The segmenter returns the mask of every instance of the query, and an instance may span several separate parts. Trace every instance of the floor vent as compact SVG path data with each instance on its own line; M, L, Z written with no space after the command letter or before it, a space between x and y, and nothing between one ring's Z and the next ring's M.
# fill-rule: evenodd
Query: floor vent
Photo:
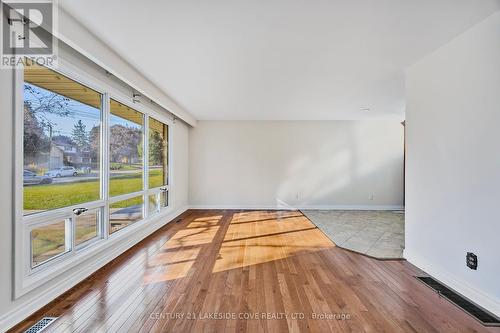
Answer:
M26 329L25 333L36 333L41 332L46 329L49 325L57 319L57 317L44 317L27 330Z
M500 326L500 319L479 307L473 303L449 288L437 281L431 277L415 277L425 284L436 291L440 295L463 310L486 326Z

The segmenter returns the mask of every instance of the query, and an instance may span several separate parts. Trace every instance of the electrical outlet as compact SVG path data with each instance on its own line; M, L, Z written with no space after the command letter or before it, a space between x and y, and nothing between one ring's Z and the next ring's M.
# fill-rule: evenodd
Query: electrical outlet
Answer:
M374 200L374 194L370 194L369 196L369 200L372 201Z
M476 255L475 254L471 252L467 252L466 259L466 266L473 270L477 270L478 263L478 259Z

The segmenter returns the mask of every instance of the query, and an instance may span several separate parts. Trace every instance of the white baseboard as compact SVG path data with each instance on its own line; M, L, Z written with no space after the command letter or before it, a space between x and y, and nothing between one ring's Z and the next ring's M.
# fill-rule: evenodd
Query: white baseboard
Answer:
M447 271L439 267L418 255L405 249L403 255L406 260L447 286L470 300L486 310L499 317L500 317L500 299L492 297L479 290L454 276Z
M226 205L223 204L219 205L190 205L189 209L217 209L240 210L404 210L404 207L399 205L303 205L296 206L278 205Z
M190 205L189 208L199 210L197 209L218 210L225 210L223 209L232 210L294 210L297 208L286 206L278 207L280 206L260 205Z
M404 206L394 205L310 205L308 206L300 207L297 209L304 210L359 210L363 211L370 210L379 210L383 211L388 210L404 210Z
M74 273L66 276L65 280L45 291L42 295L25 300L19 305L10 311L0 316L0 330L7 330L28 317L35 312L80 282L142 240L157 230L170 222L177 216L189 209L185 206L172 212L165 216L163 216L139 231L131 234L126 238L121 241L115 246L102 252L83 263L79 267Z

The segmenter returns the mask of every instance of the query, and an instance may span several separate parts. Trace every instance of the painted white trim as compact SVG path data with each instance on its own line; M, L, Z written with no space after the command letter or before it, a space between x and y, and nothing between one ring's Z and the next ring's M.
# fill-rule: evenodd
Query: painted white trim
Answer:
M452 274L441 267L439 267L417 254L405 249L402 256L409 262L439 281L475 303L486 310L500 317L500 299L493 297L474 287L462 280L457 278Z
M174 220L178 216L188 210L187 205L172 212L165 214L158 214L154 216L141 228L135 229L135 232L129 233L125 237L108 240L103 247L99 249L99 253L95 253L85 261L79 261L78 270L72 274L65 277L64 281L51 287L40 296L29 302L24 302L19 306L0 316L0 327L6 330L12 327L26 318L80 282L105 265L160 228Z
M190 205L189 208L192 209L214 209L249 210L318 210L404 210L404 206L394 205L326 205L307 205L303 206L267 205L222 205Z

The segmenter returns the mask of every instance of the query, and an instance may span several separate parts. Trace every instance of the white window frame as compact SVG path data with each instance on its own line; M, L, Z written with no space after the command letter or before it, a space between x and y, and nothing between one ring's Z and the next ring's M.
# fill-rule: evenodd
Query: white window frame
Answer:
M149 171L147 176L146 174L147 181L146 188L147 189L146 198L147 201L144 203L148 205L148 212L149 216L157 214L163 212L161 211L169 207L170 207L170 198L169 200L170 192L170 187L171 177L169 173L167 176L167 183L157 187L149 188ZM153 213L149 212L149 195L157 195L157 209L158 211ZM163 123L168 126L167 135L168 135L167 140L168 145L167 148L167 155L168 153L167 161L169 167L171 163L170 156L171 158L170 152L171 148L170 144L171 132L172 127L169 124ZM147 132L146 136L148 141L144 145L149 153L149 117L153 118L157 121L163 122L154 116L147 116ZM160 196L163 191L167 197L167 207L160 206ZM149 154L147 163L149 168ZM170 172L170 170L167 171Z
M15 154L13 163L14 187L13 192L15 213L14 224L14 289L13 298L16 299L70 269L75 267L83 261L90 258L97 253L130 236L139 228L146 226L150 221L152 216L156 219L171 213L173 209L171 203L172 192L171 188L173 171L172 155L173 149L173 120L167 113L163 113L141 103L134 103L133 98L111 84L80 69L65 59L59 58L57 68L46 66L50 69L102 94L101 123L100 200L95 201L24 216L23 209L23 161L24 157L23 146L24 125L23 121L24 93L24 70L14 70L14 88L15 92L14 111L14 140ZM110 98L142 113L144 117L143 138L143 189L137 192L113 197L109 197L109 134ZM31 268L31 230L35 227L57 221L57 217L71 218L69 212L73 209L84 206L90 210L101 207L102 218L98 227L98 237L74 247L73 232L66 232L66 246L71 245L72 250L56 256L37 266ZM149 214L148 195L152 189L148 189L148 152L149 116L168 126L168 181L167 190L170 197L168 207L155 214ZM109 203L140 195L143 195L143 219L109 235ZM74 230L74 220L69 221L73 224Z

